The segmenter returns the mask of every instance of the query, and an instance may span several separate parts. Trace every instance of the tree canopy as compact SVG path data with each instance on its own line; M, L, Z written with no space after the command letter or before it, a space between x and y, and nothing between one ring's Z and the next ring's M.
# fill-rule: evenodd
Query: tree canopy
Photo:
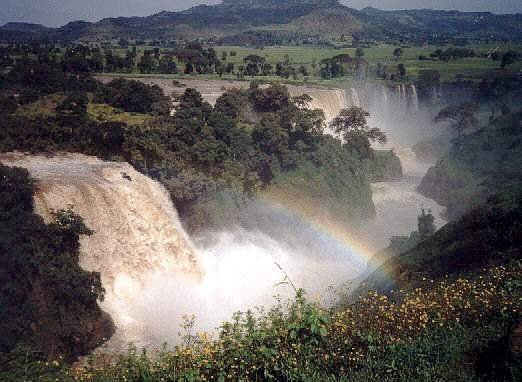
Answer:
M368 123L369 112L359 107L352 107L348 109L343 109L335 119L331 122L330 126L343 140L345 146L351 149L354 149L364 157L369 157L372 155L371 144L373 142L386 143L387 139L386 135L380 129L370 127Z

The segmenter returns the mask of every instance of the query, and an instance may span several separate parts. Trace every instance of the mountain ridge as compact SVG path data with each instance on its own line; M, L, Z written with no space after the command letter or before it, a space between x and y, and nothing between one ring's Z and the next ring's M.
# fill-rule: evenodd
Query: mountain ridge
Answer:
M9 39L44 38L58 40L68 40L95 41L117 39L165 40L210 39L218 41L225 38L229 40L247 33L267 32L272 36L305 33L329 39L343 35L358 39L383 40L423 40L453 38L480 40L522 41L522 13L497 15L489 12L468 12L424 9L386 11L371 7L358 10L340 4L338 0L291 0L282 2L274 0L225 0L218 5L198 5L182 11L164 11L148 16L121 17L105 18L97 22L74 21L58 28L49 28L37 24L21 23L8 23L0 28L0 38ZM273 43L281 42L275 37ZM270 44L269 40L260 43Z

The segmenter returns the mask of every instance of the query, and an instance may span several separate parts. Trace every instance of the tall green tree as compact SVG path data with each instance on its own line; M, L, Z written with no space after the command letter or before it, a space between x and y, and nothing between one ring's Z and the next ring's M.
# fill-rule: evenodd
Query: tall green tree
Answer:
M451 105L442 109L434 119L435 123L447 122L452 129L455 130L459 144L465 131L476 125L478 121L475 115L477 107L474 103L462 103L461 104Z
M509 50L502 55L501 66L503 68L512 64L521 59L522 55L519 53L513 50Z
M355 149L362 157L371 157L373 153L371 146L371 142L378 142L382 144L386 143L387 138L384 132L377 128L369 127L368 120L370 113L359 107L352 107L348 109L343 109L335 119L331 122L330 126L336 134L342 138L345 146L351 149Z
M399 47L395 49L394 48L393 55L395 59L395 60L399 60L403 55L404 54L404 50L401 48Z

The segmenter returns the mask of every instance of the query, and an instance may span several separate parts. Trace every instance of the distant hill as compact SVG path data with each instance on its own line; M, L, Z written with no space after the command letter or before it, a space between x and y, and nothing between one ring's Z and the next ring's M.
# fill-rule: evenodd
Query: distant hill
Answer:
M2 26L1 29L5 31L21 32L30 33L36 33L49 32L53 30L44 26L40 24L36 24L19 22L11 22Z
M52 29L32 24L9 23L0 28L0 36L14 38L37 38L46 37L51 39L96 41L123 38L127 39L164 40L202 38L230 42L256 42L267 44L284 42L297 36L304 42L311 37L328 40L343 36L364 39L440 40L449 39L500 40L522 41L522 14L508 15L497 15L489 13L423 10L385 11L374 8L366 8L360 11L342 5L336 0L291 0L287 1L267 0L224 0L220 5L201 5L179 12L162 12L146 17L130 17L106 18L96 23L74 22L60 28Z

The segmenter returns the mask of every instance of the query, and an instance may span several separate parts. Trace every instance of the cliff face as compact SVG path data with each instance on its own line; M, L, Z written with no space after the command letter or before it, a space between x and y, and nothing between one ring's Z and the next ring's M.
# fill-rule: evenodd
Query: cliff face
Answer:
M67 361L74 361L77 357L88 354L112 337L116 329L112 318L96 304L84 307L79 311L71 309L63 302L57 301L55 291L47 286L39 279L32 281L32 288L30 300L34 310L34 320L31 324L32 339L37 349L44 352L51 359L61 356Z
M403 177L403 170L400 158L395 154L391 151L386 151L380 150L375 152L375 156L369 163L369 168L370 178L372 182L381 182L399 180Z
M522 163L522 133L520 129L521 111L505 115L493 121L490 125L462 138L459 147L455 147L427 172L418 188L420 193L435 200L447 208L448 217L453 219L463 215L467 211L483 202L491 195L500 191L504 188L520 182Z
M462 215L470 208L483 200L482 194L481 179L475 176L466 164L450 160L449 158L445 158L437 163L434 167L430 168L422 179L418 189L421 194L436 201L439 204L448 208L446 213L449 219L454 219Z

